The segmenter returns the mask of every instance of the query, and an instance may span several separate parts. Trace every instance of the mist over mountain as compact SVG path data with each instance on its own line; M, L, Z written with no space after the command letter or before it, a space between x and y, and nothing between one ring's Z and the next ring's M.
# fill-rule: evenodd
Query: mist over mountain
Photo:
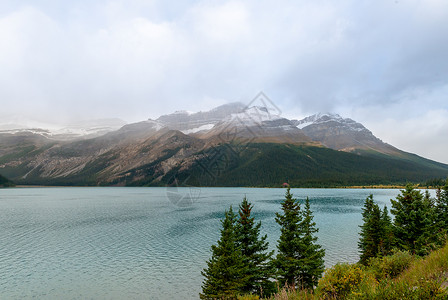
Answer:
M319 113L300 120L292 120L282 117L272 108L256 105L246 107L241 103L230 103L205 112L192 113L181 111L140 122L118 126L120 122L116 120L103 121L71 127L65 131L54 131L43 128L26 128L4 129L0 131L0 173L20 184L79 185L170 185L174 184L205 186L277 186L285 182L300 186L334 186L402 183L408 181L420 181L448 175L448 166L400 150L374 136L365 126L351 119L328 113Z
M91 138L100 136L112 131L118 130L127 123L119 118L101 119L91 120L74 122L67 124L60 125L56 124L50 124L22 119L17 122L6 122L0 123L0 134L5 133L15 134L16 133L34 133L43 135L56 140L69 140L81 138Z

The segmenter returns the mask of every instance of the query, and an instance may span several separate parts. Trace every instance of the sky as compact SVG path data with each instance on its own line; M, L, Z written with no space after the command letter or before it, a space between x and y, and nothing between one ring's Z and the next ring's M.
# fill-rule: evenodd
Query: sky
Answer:
M120 118L128 122L136 122L178 110L204 111L225 103L239 101L247 104L261 91L268 95L285 117L298 119L319 112L333 112L360 122L382 140L399 148L448 164L448 0L349 0L203 1L113 0L107 1L1 0L0 7L0 123L29 119L43 122L62 123L100 118Z

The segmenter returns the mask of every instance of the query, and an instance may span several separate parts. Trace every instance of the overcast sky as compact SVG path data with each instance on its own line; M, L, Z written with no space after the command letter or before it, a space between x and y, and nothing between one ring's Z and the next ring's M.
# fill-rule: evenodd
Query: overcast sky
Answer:
M375 0L239 1L166 1L148 0L104 1L0 0L0 118L5 122L20 116L48 122L69 122L82 119L118 117L128 122L140 121L177 110L207 110L221 104L237 101L248 103L260 91L264 91L281 110L285 117L298 118L318 112L334 112L361 122L382 140L404 150L448 164L448 0Z

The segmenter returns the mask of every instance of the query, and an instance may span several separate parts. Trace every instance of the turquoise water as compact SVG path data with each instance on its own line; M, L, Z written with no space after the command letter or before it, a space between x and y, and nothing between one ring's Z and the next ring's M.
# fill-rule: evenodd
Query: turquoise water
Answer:
M219 238L220 220L229 205L237 206L245 195L254 205L253 212L257 220L262 220L262 233L266 234L273 250L279 235L279 229L274 219L284 195L285 189L223 188L186 188L178 189L156 188L18 188L0 190L0 299L197 299L201 288L202 277L200 273L210 255L210 247ZM383 205L398 194L399 190L337 189L293 189L294 196L300 199L309 196L316 223L320 230L318 234L319 241L326 250L325 265L330 266L338 262L354 262L358 260L357 243L363 201L372 192L376 201Z

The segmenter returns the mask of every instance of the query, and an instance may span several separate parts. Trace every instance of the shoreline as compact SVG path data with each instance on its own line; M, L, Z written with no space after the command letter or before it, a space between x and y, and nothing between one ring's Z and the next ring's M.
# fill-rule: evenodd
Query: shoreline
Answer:
M117 187L121 188L125 187L134 188L168 188L171 186L106 186L80 186L72 185L74 186L52 185L17 185L10 187L4 187L7 188L94 188L117 188ZM406 185L372 185L370 186L366 185L364 186L353 186L331 187L290 187L293 189L404 189ZM283 189L286 187L267 187L245 186L187 186L183 187L179 187L180 188L252 188L275 189ZM424 190L428 189L431 190L438 189L438 187L430 187L416 186L416 189Z

